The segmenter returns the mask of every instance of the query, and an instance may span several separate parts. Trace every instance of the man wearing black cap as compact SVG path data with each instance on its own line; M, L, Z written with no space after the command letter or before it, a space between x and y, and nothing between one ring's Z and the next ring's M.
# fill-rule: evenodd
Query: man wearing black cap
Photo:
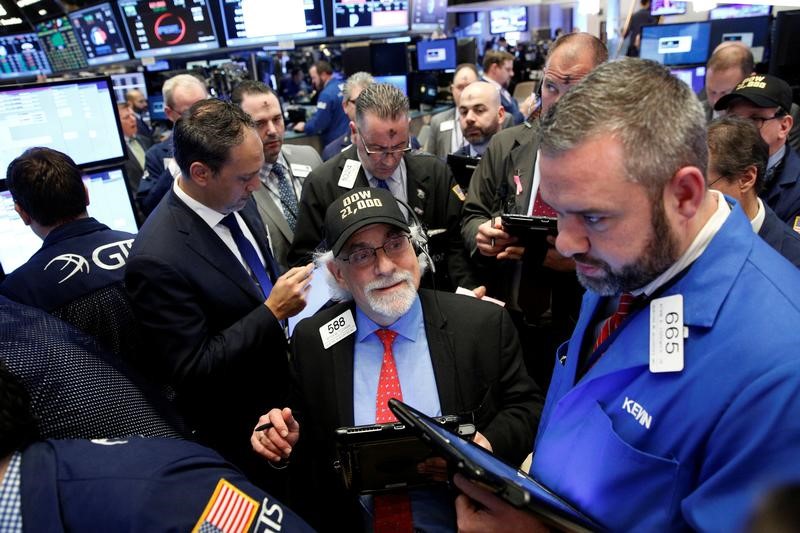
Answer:
M253 434L251 441L255 450L273 462L292 457L292 467L310 470L289 476L303 482L301 505L314 502L306 517L321 529L358 530L362 526L355 498L350 498L340 489L339 474L333 467L335 428L395 421L385 404L389 397L398 397L429 415L472 414L477 431L474 441L514 465L522 461L535 434L542 398L534 382L526 375L517 336L508 314L498 306L469 297L419 288L425 254L419 227L409 227L391 192L377 188L354 188L333 202L326 211L325 228L330 250L317 260L329 269L336 304L301 322L295 331L292 350L296 384L292 409L274 409L260 419L258 423L272 422L274 428ZM433 526L455 527L452 496L445 491L411 491L410 511L414 527L426 530ZM373 518L379 522L384 516L378 499ZM370 502L365 513L373 514ZM319 490L318 498L308 493Z
M796 231L800 232L800 155L787 144L787 139L793 124L793 118L789 113L792 103L792 92L790 86L784 81L771 75L752 75L741 82L734 91L723 97L716 103L715 110L725 110L728 114L751 120L759 130L762 137L769 147L769 156L764 187L759 195L775 212L779 217Z

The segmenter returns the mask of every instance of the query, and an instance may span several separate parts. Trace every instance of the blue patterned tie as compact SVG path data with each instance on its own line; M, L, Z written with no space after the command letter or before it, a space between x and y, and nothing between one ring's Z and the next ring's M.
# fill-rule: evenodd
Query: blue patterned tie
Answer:
M235 217L235 213L232 212L225 216L220 223L227 227L230 231L236 245L245 262L248 266L259 285L264 297L267 298L271 291L273 284L252 243L246 238Z
M291 230L295 230L298 207L296 195L291 183L286 174L285 168L281 163L277 162L272 165L272 171L278 180L279 190L279 195L282 205L282 209L288 224Z
M378 178L375 178L375 179L377 183L377 187L383 189L388 190L391 192L387 182L387 180Z

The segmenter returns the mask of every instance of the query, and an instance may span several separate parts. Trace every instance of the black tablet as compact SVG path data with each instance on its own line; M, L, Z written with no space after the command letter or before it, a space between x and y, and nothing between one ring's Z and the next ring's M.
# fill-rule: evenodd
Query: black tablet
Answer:
M580 532L593 531L604 531L604 528L585 515L524 472L507 464L474 443L465 441L417 410L395 399L390 399L389 407L398 419L416 430L437 452L454 465L457 471L482 485L515 507L526 509L534 513L549 525L570 531Z
M473 174L479 163L479 159L461 155L449 154L447 157L447 164L450 168L456 182L462 189L463 191L467 191Z
M557 235L557 219L551 217L531 216L507 213L501 215L501 219L504 231L512 235L523 238L527 236L548 234L553 235Z

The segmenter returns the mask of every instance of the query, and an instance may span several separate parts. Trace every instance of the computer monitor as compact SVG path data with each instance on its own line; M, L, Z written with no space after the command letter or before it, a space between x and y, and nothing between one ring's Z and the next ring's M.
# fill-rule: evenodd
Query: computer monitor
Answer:
M9 35L31 33L34 31L32 26L25 18L22 11L17 5L15 0L0 0L0 35Z
M74 11L68 15L86 57L89 65L93 66L125 61L130 59L121 28L109 3L105 2L87 8Z
M773 6L766 4L721 4L709 11L709 20L714 20L736 18L745 18L770 15Z
M455 38L448 38L429 41L419 41L417 44L417 50L418 68L420 71L443 70L448 70L455 69L457 65L457 42Z
M391 75L389 76L374 76L375 82L378 83L384 83L392 85L402 91L404 95L408 95L407 79L407 75Z
M478 59L477 48L477 40L473 37L469 37L465 38L459 38L457 44L457 64L467 63L476 64Z
M800 56L797 52L800 48L800 10L793 10L789 11L781 11L776 14L772 35L769 65L769 74L776 76L786 81L791 85L800 86Z
M352 46L342 49L342 67L345 75L350 76L357 72L372 72L371 57L371 46Z
M763 61L770 42L770 31L771 17L768 15L759 17L719 19L710 21L711 29L709 47L710 54L721 43L729 41L739 41L747 45L751 50L757 63Z
M216 49L220 46L207 0L117 0L123 18L129 42L135 58L155 57Z
M408 67L407 48L405 43L372 43L370 46L371 62L371 73L375 76L385 76L405 74L408 72Z
M79 69L88 67L87 59L75 33L69 18L65 15L36 23L36 29L37 35L54 72L59 72Z
M14 35L0 36L0 79L12 79L35 76L41 74L50 74L52 70L45 54L35 33L26 33Z
M501 34L506 32L523 31L527 30L527 6L518 6L499 9L490 10L490 32L493 34Z
M144 74L140 72L130 72L132 73L116 74L112 74L111 77L116 102L124 102L128 91L136 89L142 92L147 99L148 93L144 76Z
M445 27L447 12L447 0L412 0L411 30L421 32L434 30L438 27Z
M84 174L83 180L88 192L90 203L87 208L88 214L112 229L134 233L138 232L132 201L127 188L125 175L121 168L112 168ZM14 202L3 178L0 182L0 265L6 275L20 267L42 246L42 242L19 217L14 208Z
M640 58L653 60L668 66L699 64L705 63L709 55L710 29L711 24L706 21L699 22L646 26L642 28L640 51Z
M671 15L686 14L687 10L687 2L683 1L665 0L652 0L650 10L652 16L660 16Z
M326 27L322 0L286 0L281 2L281 10L272 9L272 3L247 0L219 0L227 47L251 46L282 41L297 41L313 39L321 39L326 37Z
M107 78L83 78L74 80L55 81L18 86L0 86L0 176L4 176L9 163L28 148L39 146L49 147L67 154L81 167L99 166L119 162L125 158L126 152L113 94L111 80Z
M409 25L408 0L392 0L388 1L370 0L332 0L333 12L333 36L342 36L372 35L376 34L408 31Z
M691 87L696 94L701 92L705 85L705 80L706 70L705 66L695 66L697 67L674 68L669 69L673 75Z

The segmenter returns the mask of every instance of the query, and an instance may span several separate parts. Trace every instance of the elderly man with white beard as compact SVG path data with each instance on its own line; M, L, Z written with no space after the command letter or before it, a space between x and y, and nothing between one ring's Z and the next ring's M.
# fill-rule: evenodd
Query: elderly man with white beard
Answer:
M388 524L405 529L455 528L453 496L445 487L402 491L388 496L398 504L387 511L385 497L361 498L346 494L334 465L335 431L339 427L395 421L385 402L393 396L430 415L469 415L476 426L475 442L512 464L519 464L527 454L535 435L543 399L535 383L526 373L517 334L504 308L471 297L418 288L427 259L421 229L413 222L409 225L390 191L378 188L355 188L338 198L326 211L325 230L329 251L317 259L330 273L336 303L297 325L292 342L292 359L295 381L291 408L274 409L260 418L258 425L270 422L273 427L253 433L251 440L254 450L275 463L291 459L290 468L298 469L289 478L301 485L290 498L300 513L318 529L357 531L372 522L374 531L387 531ZM420 468L435 470L435 461Z

